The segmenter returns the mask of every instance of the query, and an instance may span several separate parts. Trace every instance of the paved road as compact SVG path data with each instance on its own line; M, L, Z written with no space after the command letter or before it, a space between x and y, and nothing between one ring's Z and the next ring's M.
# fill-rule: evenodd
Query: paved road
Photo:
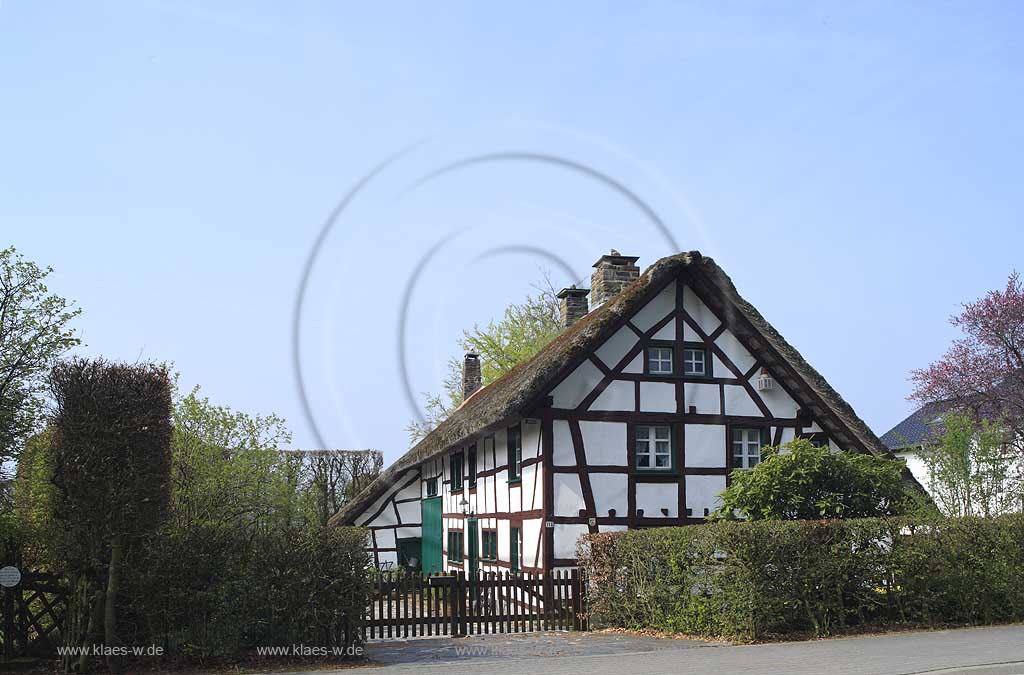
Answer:
M414 640L370 646L370 656L385 665L365 671L333 671L346 675L359 672L387 675L411 672L444 675L499 673L511 675L540 671L546 675L609 675L674 674L757 675L899 675L936 671L933 675L1024 675L1024 625L999 627L899 633L875 637L864 637L791 643L736 646L687 640L663 640L618 634L588 633L477 636L458 640Z

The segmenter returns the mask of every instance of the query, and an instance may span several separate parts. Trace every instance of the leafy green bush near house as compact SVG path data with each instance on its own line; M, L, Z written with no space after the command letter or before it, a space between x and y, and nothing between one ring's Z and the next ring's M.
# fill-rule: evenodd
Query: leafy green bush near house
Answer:
M580 564L589 577L589 605L592 624L748 640L793 634L825 635L852 627L897 624L920 626L983 624L1024 620L1024 515L1017 514L988 519L907 518L794 521L720 522L694 527L631 530L627 532L587 535L580 541Z
M723 519L776 520L885 517L907 515L920 506L921 498L901 476L906 465L900 460L849 452L833 452L827 447L817 447L806 439L796 439L779 447L762 448L763 460L750 470L733 472L730 486L721 494L722 505L715 515Z

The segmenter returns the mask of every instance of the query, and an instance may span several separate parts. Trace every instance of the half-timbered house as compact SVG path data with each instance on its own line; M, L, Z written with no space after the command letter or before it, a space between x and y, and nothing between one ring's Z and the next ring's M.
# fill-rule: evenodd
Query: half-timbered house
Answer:
M481 389L477 356L466 355L463 404L345 507L332 522L365 526L370 530L370 546L377 564L419 566L425 571L506 569L532 571L574 565L579 535L636 527L699 524L713 511L733 469L747 469L759 463L762 447L804 436L833 448L887 456L886 448L839 395L736 290L729 278L713 260L694 251L663 258L641 274L634 258L613 252L597 261L589 289L568 288L559 294L564 331L537 355Z

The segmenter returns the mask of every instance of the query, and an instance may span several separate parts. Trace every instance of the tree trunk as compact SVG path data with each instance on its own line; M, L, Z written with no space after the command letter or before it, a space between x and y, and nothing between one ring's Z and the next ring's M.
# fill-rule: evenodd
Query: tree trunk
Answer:
M111 554L108 575L103 619L104 623L104 642L108 649L119 646L119 641L116 634L116 599L119 583L121 561L123 556L123 535L115 535L111 545ZM108 669L114 673L120 672L119 666L121 659L108 653L107 660Z
M97 643L100 633L100 626L103 620L104 592L101 588L92 595L91 609L87 629L83 637L82 648L77 665L77 672L84 672L88 669L92 646ZM88 597L87 589L82 597Z

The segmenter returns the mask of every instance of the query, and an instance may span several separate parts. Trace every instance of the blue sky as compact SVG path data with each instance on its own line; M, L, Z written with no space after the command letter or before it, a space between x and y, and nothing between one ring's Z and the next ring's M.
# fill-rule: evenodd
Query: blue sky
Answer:
M0 4L0 241L57 270L50 287L81 305L82 353L122 360L172 360L186 385L201 384L211 398L248 412L276 412L288 418L297 447L377 447L394 460L406 446L405 425L414 415L405 400L398 354L404 292L410 287L402 348L412 391L435 389L461 328L487 320L530 291L545 267L558 285L588 278L592 261L612 246L648 264L677 247L713 255L743 292L880 434L909 411L907 372L937 357L954 334L945 319L963 302L1001 285L1022 260L1021 191L1024 142L1024 9L1015 2L655 3L409 3L4 2ZM341 199L386 159L404 151L361 187L331 227L315 259L299 324L302 372L319 438L304 418L292 365L291 337L297 289L318 234ZM540 154L575 163L623 185L666 224L667 237L634 202L585 171L508 157L433 174L464 159L501 154Z

